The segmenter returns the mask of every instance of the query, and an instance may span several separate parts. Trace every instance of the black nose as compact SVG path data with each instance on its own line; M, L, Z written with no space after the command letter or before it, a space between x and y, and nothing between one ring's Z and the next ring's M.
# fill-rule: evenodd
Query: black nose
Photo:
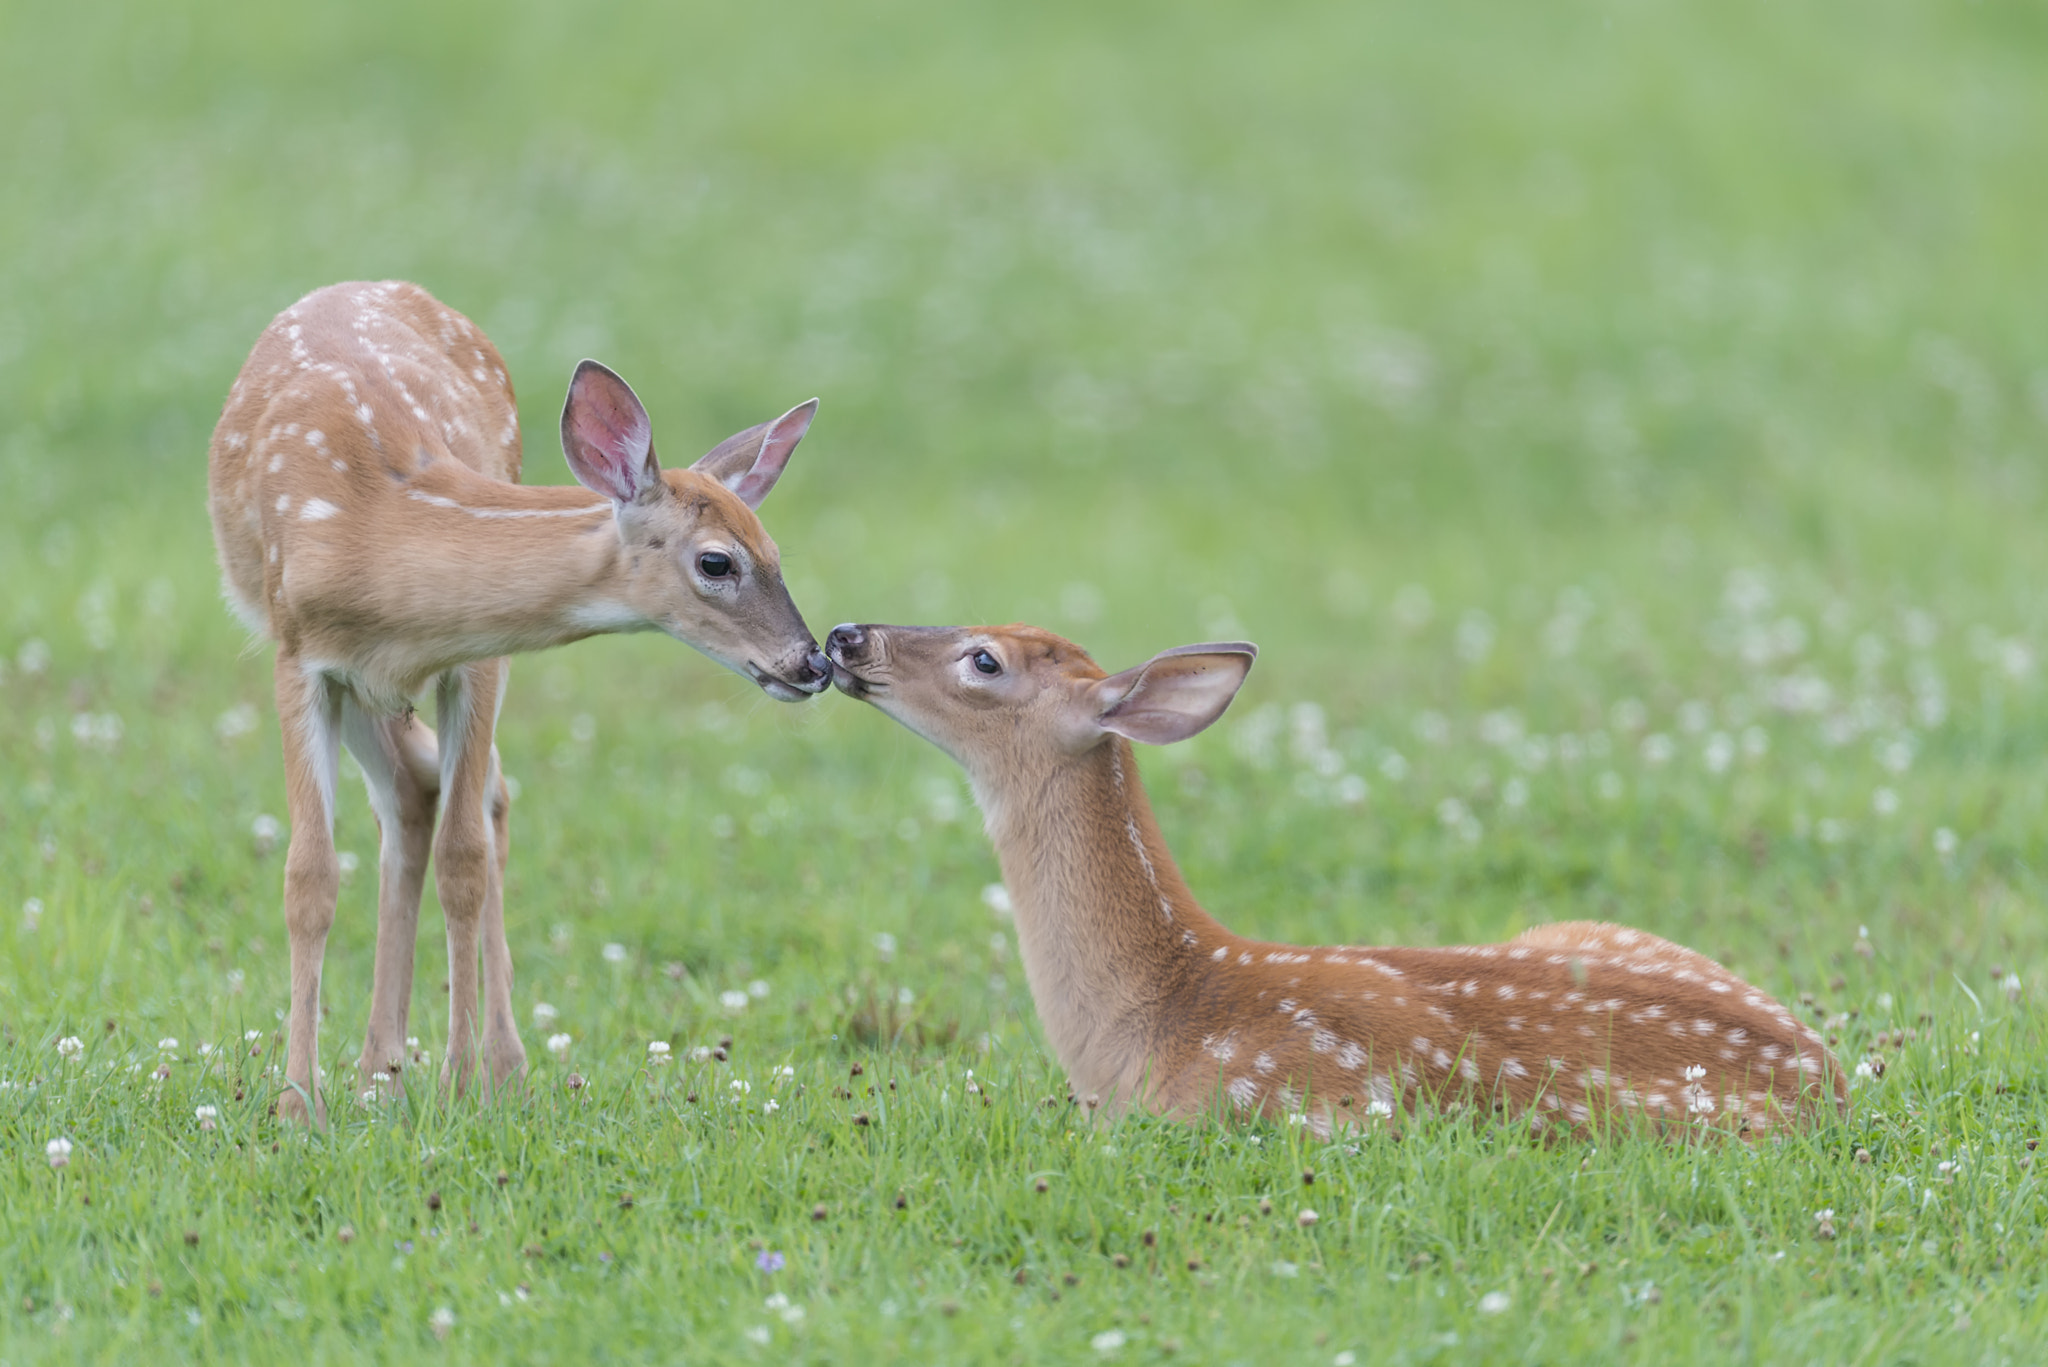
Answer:
M837 626L828 633L827 648L834 655L842 658L855 655L863 651L867 643L867 632L861 627L850 623Z
M831 672L831 662L821 650L813 648L805 659L804 666L805 676L803 681L807 683L830 678Z

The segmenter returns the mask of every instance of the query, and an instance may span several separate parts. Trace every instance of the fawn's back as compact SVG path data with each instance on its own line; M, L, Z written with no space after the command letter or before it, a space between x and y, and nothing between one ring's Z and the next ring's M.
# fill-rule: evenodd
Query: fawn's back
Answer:
M499 352L473 323L412 284L349 282L318 289L278 315L260 337L229 394L210 449L210 508L230 602L250 629L281 640L292 631L283 579L291 570L295 530L322 523L320 546L346 546L346 560L331 571L345 579L397 553L410 495L434 494L427 476L440 464L457 485L464 476L516 483L520 477L521 448L514 393Z

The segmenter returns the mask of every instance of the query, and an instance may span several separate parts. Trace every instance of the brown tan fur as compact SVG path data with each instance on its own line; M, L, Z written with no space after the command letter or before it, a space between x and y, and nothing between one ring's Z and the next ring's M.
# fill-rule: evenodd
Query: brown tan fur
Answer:
M1048 1039L1077 1089L1112 1111L1129 1106L1188 1119L1222 1109L1302 1121L1320 1133L1429 1102L1466 1101L1501 1110L1547 1132L1578 1132L1609 1122L1758 1132L1846 1102L1846 1079L1819 1037L1780 1005L1706 957L1646 933L1589 921L1542 926L1509 943L1446 948L1293 946L1237 936L1205 912L1187 888L1161 836L1138 775L1129 740L1169 741L1202 729L1228 704L1255 652L1242 643L1182 648L1110 679L1073 644L1035 628L844 627L827 635L837 683L948 750L969 772L1013 902L1021 955ZM991 677L973 663L984 650L1001 669Z
M797 699L826 686L825 663L782 584L778 550L753 512L810 418L810 404L730 439L689 469L660 469L643 410L624 382L591 361L578 369L562 424L573 471L591 487L523 487L516 400L500 354L470 321L411 284L354 282L320 289L286 310L263 332L231 391L211 443L209 502L228 601L245 623L277 644L275 678L291 819L284 897L292 958L285 1114L321 1116L316 1045L320 968L340 881L331 831L339 743L361 762L383 834L375 985L358 1082L394 1086L402 1065L418 909L430 849L447 922L451 1009L444 1076L463 1085L480 1053L494 1083L523 1071L501 907L509 802L492 740L510 655L612 631L663 630L753 678L775 697ZM691 578L707 547L737 563L729 582ZM429 691L437 697L439 736L412 718L412 700ZM484 1014L477 1020L480 947Z

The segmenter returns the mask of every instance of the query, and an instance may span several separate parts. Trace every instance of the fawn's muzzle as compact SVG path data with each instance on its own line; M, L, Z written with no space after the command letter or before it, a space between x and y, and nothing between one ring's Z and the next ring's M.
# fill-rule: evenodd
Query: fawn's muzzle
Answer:
M826 647L833 661L841 664L855 662L865 658L869 640L868 632L864 627L850 623L837 626L828 633Z
M832 629L827 636L824 648L830 660L832 681L842 692L857 698L867 696L872 690L872 682L860 676L859 668L871 661L873 639L864 627L853 624L843 624Z

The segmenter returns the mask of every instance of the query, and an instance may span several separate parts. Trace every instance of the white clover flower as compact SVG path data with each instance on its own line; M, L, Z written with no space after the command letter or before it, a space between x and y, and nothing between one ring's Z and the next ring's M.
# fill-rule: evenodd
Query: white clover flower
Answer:
M707 1045L700 1045L692 1048L690 1054L692 1061L701 1063L711 1060L714 1056L714 1051L712 1047Z
M981 901L997 916L1008 917L1014 912L1014 904L1007 888L1002 882L986 884L980 892Z
M1856 1078L1860 1080L1873 1080L1877 1075L1871 1061L1867 1058L1858 1062L1855 1071Z
M267 814L260 814L251 822L251 834L258 853L266 854L274 848L283 833L283 828L278 819Z
M262 1038L262 1031L255 1029L250 1029L245 1031L243 1038L245 1042L254 1043Z
M764 999L770 994L771 986L765 979L755 979L748 984L747 989L749 996L757 1000Z
M217 1107L210 1105L201 1105L195 1108L195 1116L202 1131L211 1131L215 1129L218 1113Z
M74 1146L70 1138L61 1136L51 1139L46 1145L46 1158L52 1169L62 1169L68 1166Z
M82 1038L75 1036L67 1036L62 1038L57 1042L56 1051L61 1058L68 1060L77 1060L83 1056L85 1046Z
M1688 1081L1696 1081L1706 1076L1706 1070L1703 1065L1686 1065L1683 1071L1683 1077Z
M770 1342L773 1332L765 1325L751 1327L744 1331L744 1336L751 1342L757 1345L764 1346Z
M258 724L258 713L254 706L243 702L220 714L214 724L215 733L221 740L231 740L254 731Z
M1106 1356L1116 1354L1126 1345L1126 1336L1122 1330L1112 1328L1095 1334L1090 1341L1091 1347L1098 1353Z
M175 1054L180 1047L180 1041L175 1037L166 1037L159 1040L157 1046L161 1053Z
M629 956L626 948L622 943L612 942L603 945L602 956L607 963L622 964L626 962Z
M773 1077L787 1079L795 1078L795 1069L789 1065L783 1065L773 1070ZM969 1069L968 1076L972 1077L972 1071Z
M737 1011L745 1009L749 1003L750 999L746 991L738 989L731 989L721 993L720 1000L722 1005L729 1011Z
M1478 1307L1480 1313L1488 1315L1501 1314L1510 1308L1512 1301L1508 1293L1496 1290L1487 1293L1479 1300Z
M780 1108L779 1102L771 1098L765 1102L762 1107L762 1114L767 1115L772 1115L778 1112Z
M885 961L893 958L897 948L896 936L887 932L877 932L873 938L873 942L879 956Z
M45 910L44 902L39 898L30 897L23 903L23 924L25 929L32 932L38 929L40 920Z
M751 1092L751 1084L744 1079L734 1078L729 1081L729 1089L737 1095L745 1095Z
M451 1332L456 1322L454 1313L450 1307L442 1306L435 1309L429 1317L429 1327L437 1340L445 1340Z
M545 1030L552 1026L559 1018L559 1010L554 1006L544 1001L536 1003L532 1009L531 1016L536 1029Z
M1319 1222L1319 1214L1311 1208L1304 1208L1297 1214L1297 1223L1302 1229L1311 1228Z
M566 1033L558 1033L550 1035L546 1042L546 1049L559 1060L566 1060L573 1041L572 1037Z
M658 1065L665 1064L670 1061L671 1047L667 1041L659 1040L652 1040L646 1045L650 1063Z

